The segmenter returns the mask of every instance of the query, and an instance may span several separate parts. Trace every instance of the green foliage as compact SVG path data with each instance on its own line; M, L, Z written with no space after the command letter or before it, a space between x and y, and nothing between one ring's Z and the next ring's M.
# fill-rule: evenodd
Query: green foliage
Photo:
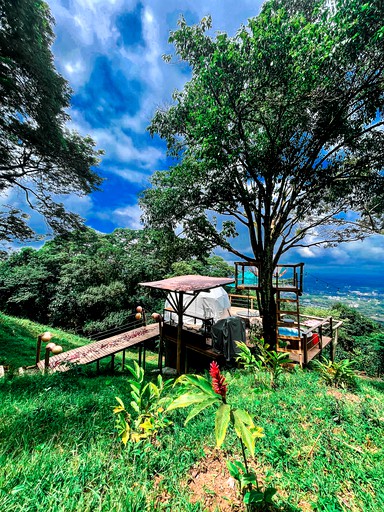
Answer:
M164 394L170 387L171 381L164 382L161 375L158 375L156 384L152 382L145 382L144 370L135 362L133 367L127 367L132 376L128 381L130 389L131 400L130 405L133 412L129 412L120 398L116 397L118 404L113 411L117 416L116 423L116 427L124 445L129 441L134 442L139 442L146 439L152 439L159 431L173 424L166 416L164 408L169 400Z
M224 441L229 424L231 424L240 440L253 456L255 449L255 442L258 437L262 437L262 429L256 427L251 416L247 412L240 409L233 409L228 405L223 397L213 390L210 381L203 377L198 375L183 375L177 379L176 383L181 385L183 391L181 395L173 401L168 407L169 411L180 408L194 406L187 418L185 423L187 423L205 409L215 404L219 406L216 412L215 419L215 433L217 446L220 447Z
M308 244L330 246L347 241L359 240L373 232L381 231L383 226L384 162L382 127L383 94L382 65L384 54L382 22L384 7L382 0L373 0L363 9L360 0L337 1L331 10L328 0L270 0L265 2L259 16L253 18L232 37L224 33L211 36L211 18L204 18L198 25L190 26L181 17L178 29L169 36L175 48L175 56L191 67L191 78L181 91L174 91L172 105L156 112L149 128L151 135L157 134L167 142L168 153L179 160L174 167L154 174L151 187L144 192L141 199L147 225L158 228L181 225L185 236L210 248L220 246L249 261L249 254L241 253L236 246L236 221L248 230L250 250L260 266L260 303L265 337L272 347L276 328L276 317L272 286L273 271L281 256L290 249ZM221 217L226 214L230 220L220 222L212 212ZM355 215L344 215L352 209Z
M339 331L339 342L345 350L349 351L353 348L355 336L366 336L379 331L381 326L373 320L362 314L354 308L353 308L341 303L337 303L332 306L331 313L332 316L342 319L343 324Z
M171 266L172 272L165 277L170 277L182 275L189 275L196 274L217 277L231 277L234 273L234 269L222 258L218 256L212 256L203 260L197 260L197 259L178 262L173 263Z
M255 383L258 389L262 390L268 387L275 389L279 386L284 370L284 365L290 363L289 355L287 353L270 350L270 346L262 339L253 338L253 341L256 345L257 352L256 356L244 342L236 342L240 352L236 359L244 368L251 371L255 378Z
M15 188L25 199L22 209L5 203L0 210L0 240L9 241L16 239L24 240L33 238L34 233L27 221L28 216L22 211L29 208L42 214L53 232L57 233L80 226L82 220L76 215L66 211L63 204L54 202L53 197L58 194L76 194L81 196L98 189L103 179L92 169L98 164L102 151L95 150L95 143L89 136L83 137L65 127L69 118L68 109L72 92L67 82L55 69L51 46L54 40L53 27L54 21L47 4L42 0L1 0L0 5L1 22L0 29L0 167L1 173L0 190L3 194Z
M220 372L216 363L212 363L210 373L212 377L212 383L202 376L194 375L184 375L178 378L175 384L181 384L183 393L169 405L168 410L194 406L185 420L185 425L202 411L214 404L218 405L215 416L215 430L216 446L221 447L227 435L228 427L231 425L240 441L244 463L244 474L239 479L244 502L248 510L260 510L256 506L256 500L252 494L252 487L255 483L258 489L257 479L255 475L246 471L248 464L245 448L249 451L250 455L254 457L256 439L263 437L263 429L255 425L252 417L246 410L232 407L226 401L226 394L227 388L224 376ZM235 463L229 463L229 467L240 467ZM257 504L265 503L261 498Z
M354 361L345 360L334 362L324 359L321 361L313 361L312 364L315 369L320 375L323 382L327 385L335 387L348 388L354 388L356 385L356 378L354 370Z
M35 364L36 352L37 336L46 331L51 331L53 335L52 341L62 346L65 351L87 344L90 340L44 325L38 324L28 320L8 316L0 313L0 365L8 365L14 368L31 365Z
M148 311L162 308L163 297L161 293L150 295L148 291L138 285L139 282L162 279L173 263L183 258L197 257L204 261L194 260L195 264L214 273L221 268L229 270L223 259L217 257L207 258L205 253L199 253L200 247L192 247L186 240L179 240L169 229L164 231L119 229L110 234L100 234L90 228L57 237L38 250L27 248L12 254L0 264L0 308L7 313L76 330L81 329L88 333L104 330L124 324L133 308L141 303Z
M245 466L239 461L227 461L227 465L230 475L237 481L244 498L244 502L247 506L247 510L257 510L266 512L271 507L274 505L273 498L277 491L274 487L269 487L264 490L260 489L256 474L253 472L248 472ZM256 490L251 489L254 484L256 486Z
M200 462L206 467L207 460L201 446L211 451L215 445L212 410L207 409L184 427L182 411L172 413L174 424L156 437L156 450L146 441L130 443L124 448L114 434L112 409L105 404L114 404L115 396L127 397L127 376L107 375L87 377L83 375L55 374L0 379L0 510L15 512L31 507L35 512L126 511L155 512L166 511L201 512L209 507L200 496L192 505L191 489L186 482ZM264 428L265 436L257 446L257 462L249 467L249 473L256 470L260 486L280 489L274 500L277 509L297 511L304 507L323 512L353 509L374 512L384 510L383 422L384 398L384 382L358 378L359 385L354 395L341 389L334 396L320 381L314 372L288 373L285 384L272 393L256 397L249 391L253 384L253 376L236 370L226 374L230 391L229 396L233 407L248 410ZM226 444L231 460L241 460L241 452L237 447L237 436L229 427ZM215 488L216 494L209 494L209 504L215 503L222 490ZM209 472L198 477L209 487ZM159 501L159 496L166 496L166 503Z
M383 356L380 347L381 341L384 335L382 326L378 323L364 315L355 309L341 303L337 303L332 306L331 315L333 317L342 320L343 324L339 330L338 342L336 355L338 359L353 359L355 362L355 369L366 373L371 376L380 375L383 371Z

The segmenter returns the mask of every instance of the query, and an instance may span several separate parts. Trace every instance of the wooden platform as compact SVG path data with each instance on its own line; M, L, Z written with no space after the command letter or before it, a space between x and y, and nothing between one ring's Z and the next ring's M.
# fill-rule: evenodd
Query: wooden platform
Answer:
M49 370L52 372L64 372L70 370L73 365L84 365L99 361L105 357L112 356L131 347L137 346L147 341L154 340L159 337L159 324L155 323L148 326L137 328L121 334L85 345L51 357L49 364ZM37 366L41 370L45 369L44 360L40 360Z
M319 355L322 350L332 342L331 337L322 336L322 347L321 351L318 344L308 350L307 355L308 359L308 363L317 356ZM279 350L288 354L290 359L295 363L304 364L304 352L300 353L299 351Z

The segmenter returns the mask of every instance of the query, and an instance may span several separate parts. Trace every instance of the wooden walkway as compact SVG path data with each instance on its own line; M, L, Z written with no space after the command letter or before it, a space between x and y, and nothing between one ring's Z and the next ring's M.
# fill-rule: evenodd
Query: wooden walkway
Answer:
M121 334L85 345L51 357L49 363L49 370L52 372L64 372L70 370L75 365L83 365L97 362L106 357L114 355L127 349L141 344L150 340L154 340L159 337L159 324L155 323L150 325L137 328ZM44 360L40 360L37 366L41 370L45 370L45 365Z

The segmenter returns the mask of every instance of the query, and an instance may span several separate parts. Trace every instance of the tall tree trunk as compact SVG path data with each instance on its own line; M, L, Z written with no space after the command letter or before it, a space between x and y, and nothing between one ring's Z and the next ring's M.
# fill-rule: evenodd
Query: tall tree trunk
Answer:
M260 289L260 301L261 311L264 339L270 346L271 350L276 350L277 346L277 319L275 294L273 288L273 274L274 270L273 259L267 255L265 255L260 261L259 277Z

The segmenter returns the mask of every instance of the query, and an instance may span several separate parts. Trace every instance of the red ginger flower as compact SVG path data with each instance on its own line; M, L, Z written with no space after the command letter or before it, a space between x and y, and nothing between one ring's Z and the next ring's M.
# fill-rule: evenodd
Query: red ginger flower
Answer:
M212 387L215 392L216 393L222 396L224 403L226 399L227 385L225 381L225 377L221 373L218 365L214 360L210 365L210 369L209 373L212 378Z

